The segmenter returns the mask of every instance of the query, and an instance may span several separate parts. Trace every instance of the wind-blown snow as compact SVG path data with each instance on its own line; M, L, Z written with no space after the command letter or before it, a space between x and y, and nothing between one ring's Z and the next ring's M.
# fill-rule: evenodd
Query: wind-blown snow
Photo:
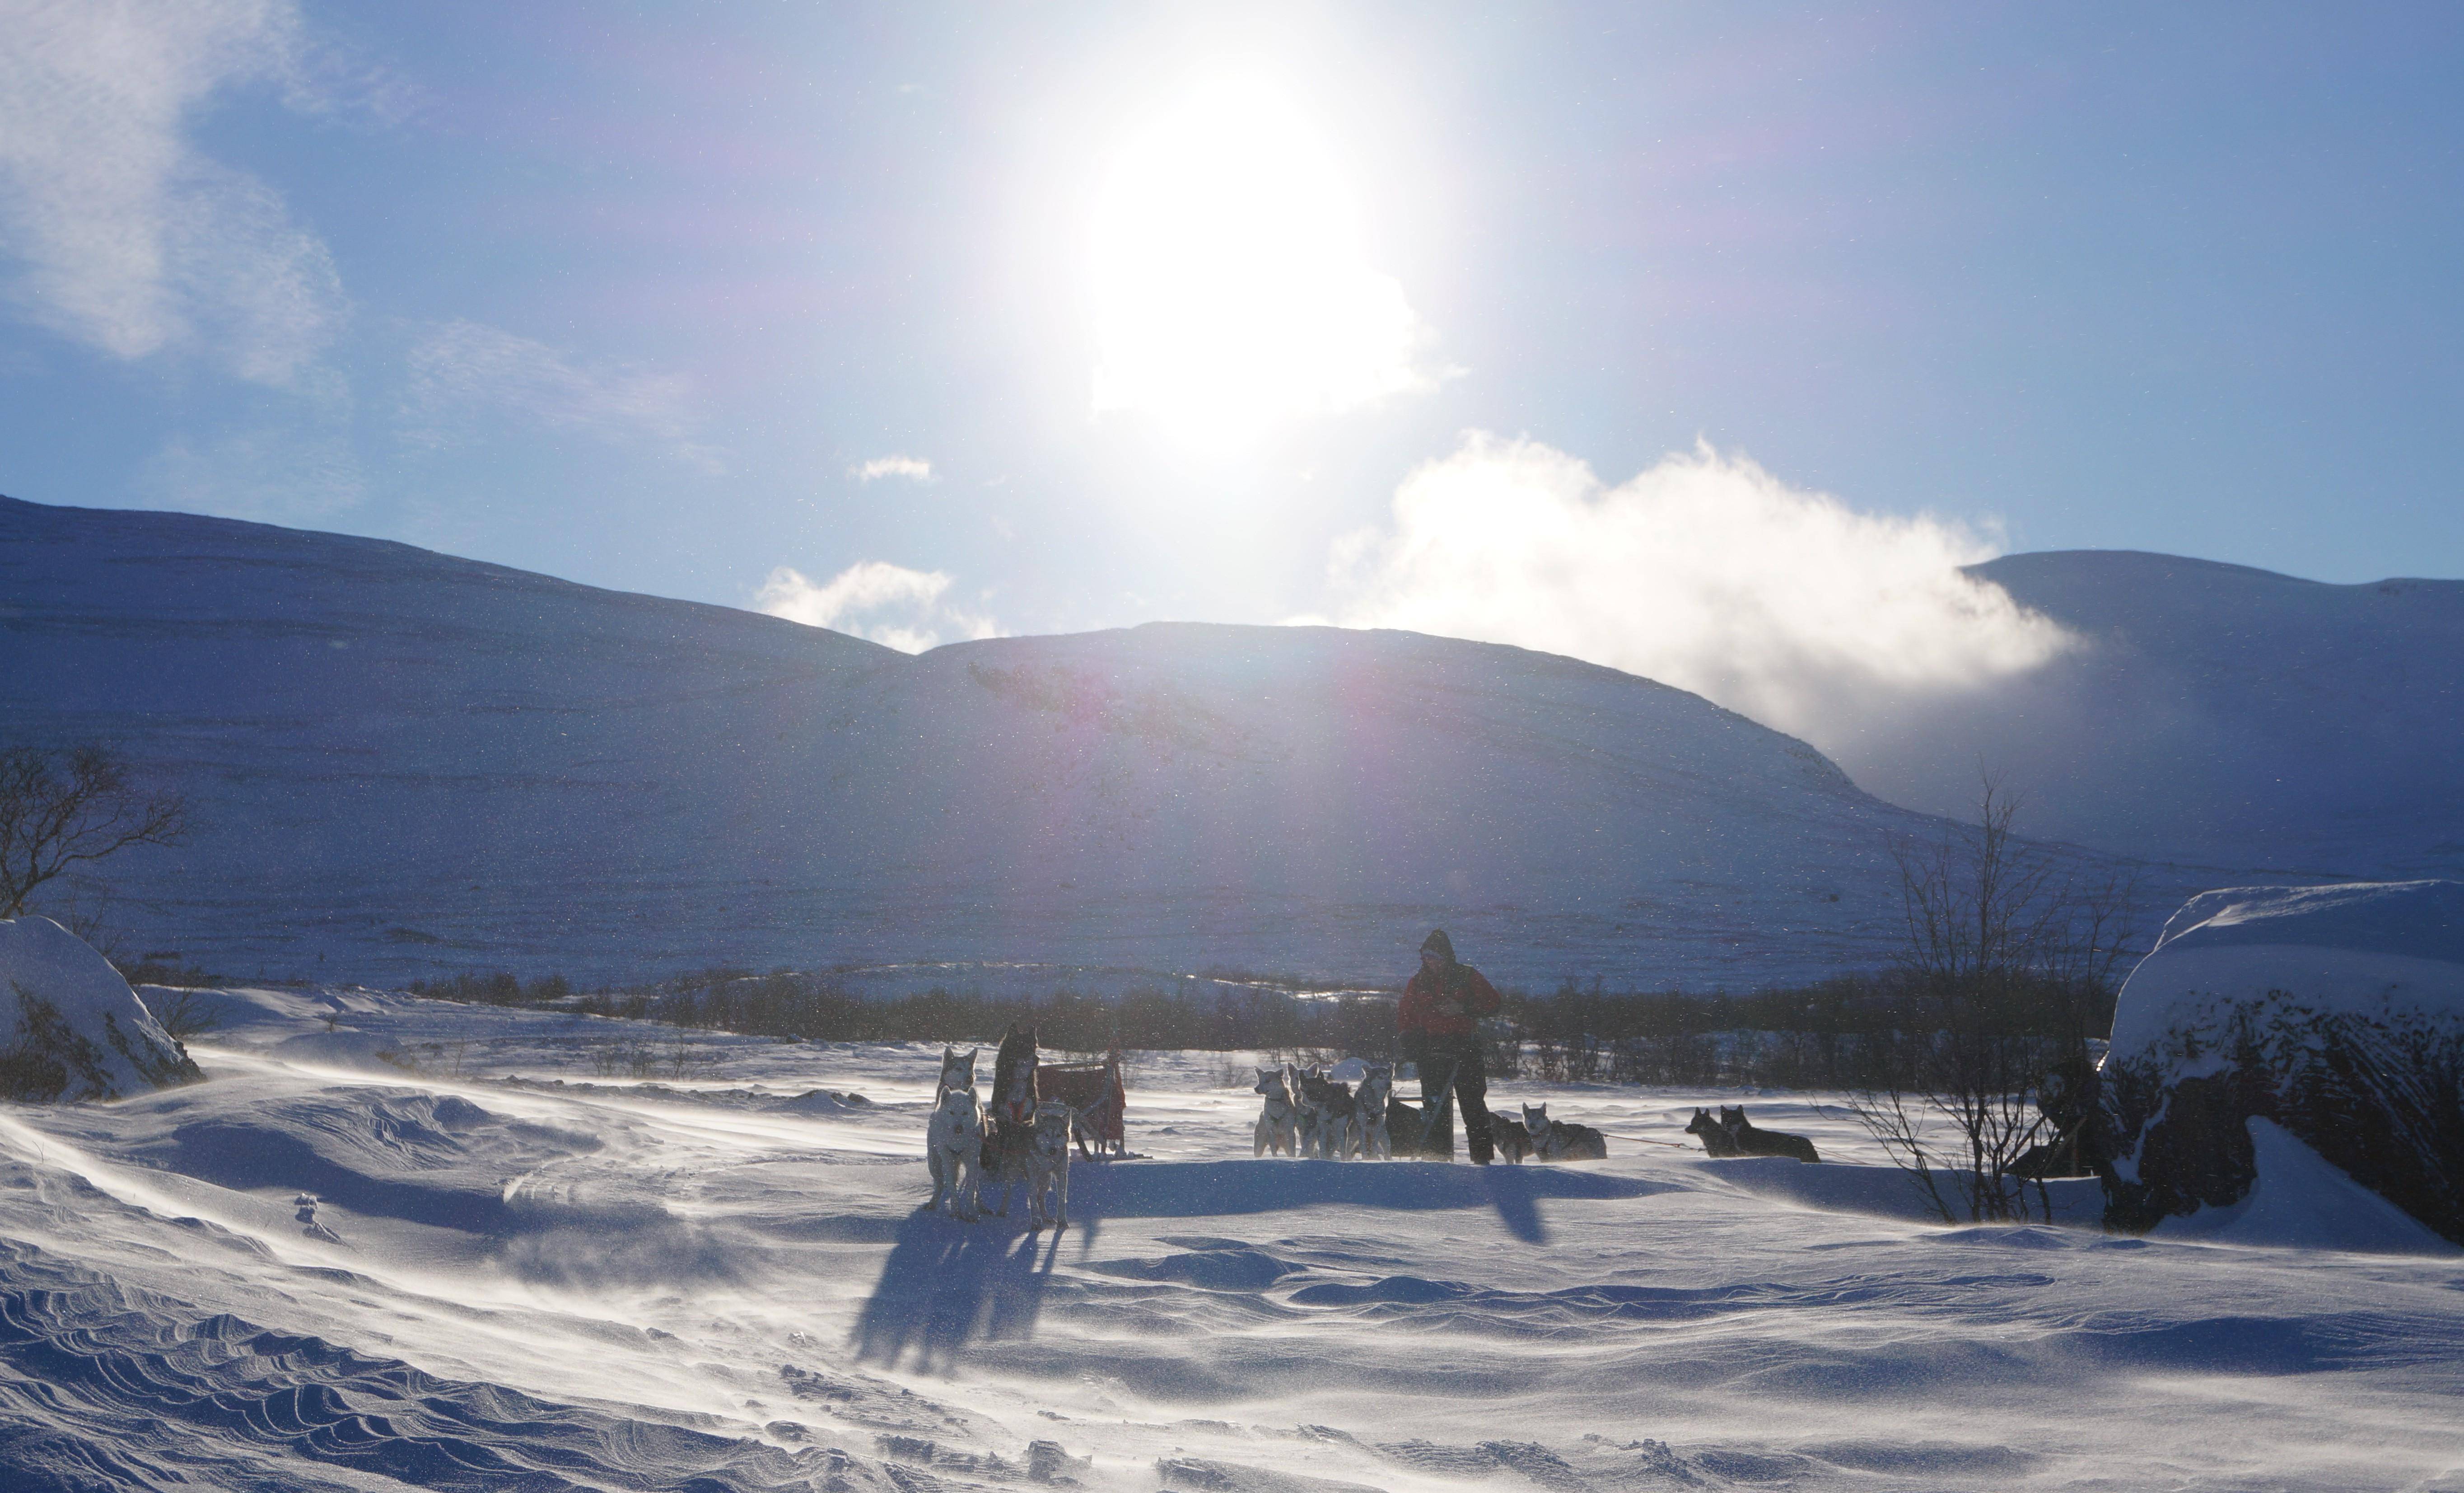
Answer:
M223 1486L981 1489L1067 1479L1099 1490L1499 1489L2127 1487L2429 1488L2464 1461L2453 1414L2464 1302L2448 1259L2106 1237L2076 1227L1944 1228L1916 1221L1913 1192L1824 1097L1497 1083L1611 1134L1608 1162L1556 1169L1250 1160L1245 1054L1132 1054L1129 1140L1143 1159L1076 1168L1067 1234L926 1217L921 1143L938 1048L777 1043L357 992L222 992L205 1084L107 1104L0 1112L0 1480L33 1487ZM1679 1142L1694 1103L1724 1101L1815 1138L1830 1163L1711 1162ZM356 1036L377 1056L363 1071L283 1057L297 1037Z
M2301 887L2268 886L2218 889L2191 898L2168 922L2157 946L2133 970L2118 997L2111 1050L2119 1060L2134 1058L2178 1030L2194 1030L2241 1003L2277 997L2309 1013L2347 1013L2376 1018L2415 1014L2464 1018L2464 881L2423 880Z
M2246 1121L2255 1155L2256 1176L2246 1195L2237 1203L2167 1218L2148 1233L2154 1237L2321 1249L2438 1256L2463 1253L2399 1208L2356 1182L2282 1126L2260 1116Z
M195 1077L193 1066L108 961L74 934L46 917L29 916L0 922L0 1056L18 1098L69 1101L121 1098Z

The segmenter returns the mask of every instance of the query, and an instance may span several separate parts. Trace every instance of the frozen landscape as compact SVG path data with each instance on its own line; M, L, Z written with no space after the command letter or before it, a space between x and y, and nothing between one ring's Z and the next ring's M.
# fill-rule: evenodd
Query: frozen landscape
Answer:
M209 1081L104 1106L15 1107L0 1115L0 1455L21 1488L995 1488L1035 1484L1215 1490L2088 1487L2427 1489L2463 1486L2464 1256L2431 1238L2410 1253L2351 1253L2318 1221L2350 1208L2350 1185L2287 1171L2271 1206L2182 1238L2097 1233L2095 1182L2056 1183L2057 1226L1942 1228L1830 1097L1499 1083L1610 1134L1607 1162L1559 1168L1252 1160L1246 1055L1133 1054L1128 1160L1074 1167L1066 1231L926 1215L922 1140L938 1050L780 1043L351 992L211 992L221 1029L191 1045ZM1706 1160L1680 1129L1695 1104L1718 1101L1816 1139L1825 1161Z
M1925 708L1902 702L1857 741L1853 775L1807 745L1673 687L1556 656L1395 632L1179 625L949 644L916 657L767 615L603 591L387 543L189 516L0 502L1 711L34 743L119 740L199 810L189 845L131 852L111 869L122 921L196 966L233 977L387 979L486 967L594 981L720 963L845 969L850 989L1040 993L1262 976L1321 990L1387 981L1393 949L1443 923L1501 978L1543 991L1569 977L1632 988L1745 989L1874 965L1899 937L1890 842L1939 831L1922 810L1971 813L1978 763L2003 763L2041 826L2090 866L2144 859L2149 927L2189 892L2248 881L2435 874L2454 867L2455 780L2442 750L2464 725L2453 668L2464 582L2334 587L2153 555L2032 555L1987 568L2093 643L2023 681Z

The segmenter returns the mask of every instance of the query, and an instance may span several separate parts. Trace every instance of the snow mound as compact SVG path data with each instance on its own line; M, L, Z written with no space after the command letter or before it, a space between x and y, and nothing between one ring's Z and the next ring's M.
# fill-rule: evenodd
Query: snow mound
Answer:
M2168 922L2157 946L2131 974L2119 997L2111 1046L2116 1057L2137 1057L2174 1032L2208 1023L2218 1011L2282 992L2313 1011L2349 1012L2376 1018L2406 1013L2464 1014L2464 881L2418 880L2304 887L2264 886L2220 889L2194 896Z
M139 1001L128 984L99 952L49 918L31 916L0 922L0 1098L37 1102L118 1099L202 1078L195 1064Z
M2454 1254L2458 1250L2398 1208L2358 1183L2280 1125L2255 1116L2245 1123L2254 1148L2255 1175L2249 1192L2239 1202L2167 1219L2150 1231L2152 1237L2225 1243L2333 1250L2415 1254Z
M2464 882L2426 880L2307 888L2253 886L2204 893L2184 906L2122 990L2101 1095L2109 1139L2107 1224L2135 1232L2213 1209L2257 1214L2261 1232L2314 1211L2308 1204L2253 1203L2267 1168L2303 1170L2273 1139L2277 1128L2381 1204L2378 1209L2332 1208L2344 1239L2370 1235L2398 1249L2418 1230L2464 1244L2464 1138L2454 1126L2464 1064ZM2295 1190L2320 1197L2333 1191L2322 1184Z

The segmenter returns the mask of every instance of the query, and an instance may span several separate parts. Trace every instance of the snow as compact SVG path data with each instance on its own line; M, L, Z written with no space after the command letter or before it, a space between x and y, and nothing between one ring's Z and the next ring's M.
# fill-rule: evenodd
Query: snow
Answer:
M2300 1248L2434 1256L2463 1253L2392 1204L2353 1181L2283 1126L2262 1117L2251 1117L2246 1123L2255 1150L2257 1174L2248 1193L2236 1203L2166 1219L2150 1232L2151 1237Z
M1500 1106L1528 1098L1611 1135L1605 1163L1518 1169L1249 1159L1251 1053L1131 1054L1130 1161L1077 1166L1066 1234L926 1216L922 1143L938 1046L781 1043L363 992L218 992L227 1025L194 1045L210 1081L107 1104L0 1109L0 1477L10 1486L797 1488L971 1489L1067 1477L1090 1489L1324 1493L1326 1489L2103 1486L2363 1489L2441 1486L2464 1460L2455 1415L2464 1284L2453 1259L2102 1236L2078 1227L1946 1228L1915 1217L1905 1189L1830 1096L1495 1082ZM1829 1162L1708 1162L1680 1132L1696 1105L1724 1103L1815 1140ZM394 1058L363 1071L294 1056L303 1036L355 1036ZM2321 1194L2271 1144L2256 1204ZM606 1073L615 1051L656 1057L649 1079Z
M1088 991L1393 988L1432 925L1494 978L1536 992L1596 976L1618 988L1745 989L1881 963L1901 934L1889 839L1936 826L1868 796L1815 749L1677 689L1559 657L1398 633L1161 624L1082 635L966 641L914 657L767 616L596 590L379 542L180 515L53 508L0 500L0 716L41 743L110 739L193 797L199 831L184 848L131 850L110 863L116 915L138 946L241 981L385 979L490 969L626 983L717 965L833 970L853 992Z
M0 1048L23 1073L20 1081L37 1091L24 1097L61 1101L108 1100L146 1091L189 1076L187 1060L108 961L74 934L44 916L0 920Z
M2143 1053L2176 1029L2196 1029L2232 1005L2279 995L2306 1011L2376 1016L2430 1015L2464 1018L2464 881L2418 880L2307 887L2261 886L2211 890L2191 899L2169 920L2156 947L2133 970L2118 997L2111 1051L2125 1059Z

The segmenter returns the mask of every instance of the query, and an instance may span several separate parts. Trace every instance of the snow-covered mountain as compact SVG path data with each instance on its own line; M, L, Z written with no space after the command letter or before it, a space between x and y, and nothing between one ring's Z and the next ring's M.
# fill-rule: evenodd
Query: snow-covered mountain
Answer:
M2013 554L1973 570L2076 633L2082 646L2033 674L1989 690L1891 708L1832 749L1859 784L1892 802L1936 813L1972 806L1981 762L2026 796L2025 830L2123 854L2180 858L2329 879L2464 876L2464 581L2401 579L2336 586L2218 563L2120 550Z
M114 741L192 796L203 828L187 847L113 861L114 918L142 942L235 975L294 972L366 978L476 967L623 978L714 963L900 966L891 984L1121 984L1156 975L1256 970L1334 983L1396 978L1429 924L1447 925L1466 956L1508 980L1544 988L1566 976L1740 987L1873 962L1890 936L1896 889L1884 840L1925 823L1866 794L1815 749L1684 692L1560 657L1398 633L1186 625L951 645L916 657L762 615L592 589L385 543L179 515L0 503L0 708L12 738Z

